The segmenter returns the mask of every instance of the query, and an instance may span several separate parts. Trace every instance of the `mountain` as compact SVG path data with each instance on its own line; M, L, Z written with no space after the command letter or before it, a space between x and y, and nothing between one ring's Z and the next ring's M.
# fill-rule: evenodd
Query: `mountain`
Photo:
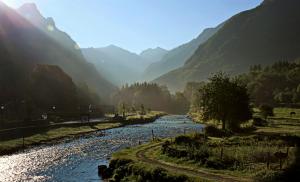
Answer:
M292 61L300 56L300 1L294 0L265 0L262 4L255 8L238 14L229 19L219 31L205 43L200 46L195 52L193 56L186 62L184 66L168 73L154 80L154 82L168 85L171 90L175 90L182 89L187 82L205 80L211 74L218 71L224 71L234 75L247 71L251 65L259 64L266 65L282 60L288 61Z
M77 43L66 33L60 30L56 27L55 22L51 17L46 18L42 16L42 15L35 4L33 3L27 3L23 5L16 11L35 26L41 30L45 33L50 37L59 43L67 49L68 49L79 56L80 56L81 53L79 49L80 49Z
M178 68L184 65L184 64L193 54L198 47L205 42L221 28L223 24L220 25L214 28L208 28L203 31L198 37L185 44L179 46L169 51L162 57L160 61L152 63L145 71L143 75L143 79L150 81L170 71Z
M96 92L101 96L102 100L106 100L108 94L116 88L103 78L94 67L94 66L86 61L79 50L70 47L66 47L55 40L44 31L38 28L14 10L5 5L4 3L0 2L0 58L0 86L1 100L4 102L9 102L9 100L21 100L28 97L29 90L33 89L30 83L31 77L32 74L38 65L59 66L62 72L70 76L72 80L76 85L84 83L87 83L90 89ZM54 73L55 69L49 66L48 74ZM61 32L57 29L55 29L58 35ZM66 82L65 85L72 85Z
M22 6L18 9L18 13L12 10L9 10L10 14L6 18L11 18L12 17L26 26L26 28L12 22L10 27L3 27L8 30L16 33L9 33L7 45L14 47L14 51L11 52L12 55L19 55L23 57L23 61L31 61L34 63L56 65L62 68L63 71L70 75L73 80L76 84L86 83L90 89L100 95L104 101L110 93L116 88L100 74L93 65L87 62L83 56L80 49L75 41L67 34L61 31L57 28L53 19L51 18L44 18L38 10L35 4L28 3ZM5 9L9 9L6 6Z
M72 79L57 66L51 65L35 65L30 74L29 81L31 89L30 90L31 97L35 102L36 105L42 108L48 108L54 105L60 109L62 108L67 109L73 108L78 105L78 99L77 97L78 91Z
M120 86L128 83L132 83L140 80L141 75L145 68L150 64L149 61L136 54L114 45L111 45L106 47L100 48L85 48L81 50L83 54L88 61L94 64L101 73L105 76L107 80L109 80L113 83Z
M158 47L156 48L150 48L145 50L140 53L140 55L143 59L148 60L149 63L154 63L160 61L163 57L164 56L166 55L168 51L162 48Z

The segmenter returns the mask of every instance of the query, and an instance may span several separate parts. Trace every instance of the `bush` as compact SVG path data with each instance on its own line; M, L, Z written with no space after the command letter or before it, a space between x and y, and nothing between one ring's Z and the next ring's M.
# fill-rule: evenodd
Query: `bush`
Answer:
M253 125L258 126L267 126L268 125L267 121L260 118L255 118L257 117L253 118Z
M180 150L172 147L168 147L164 152L166 152L163 154L166 154L171 157L182 158L182 157L186 157L188 156L188 152L185 150Z
M178 136L176 137L174 142L176 143L174 144L180 145L184 144L185 145L190 144L194 142L194 140L192 140L189 136L181 135L182 136Z
M268 170L264 170L262 171L261 171L255 174L254 179L254 181L262 182L266 182L279 181L277 180L276 180L280 174L280 173L277 172L279 171Z
M119 168L115 170L115 173L113 177L115 182L124 181L133 181L142 182L146 181L153 182L185 182L190 181L188 177L184 175L175 175L171 174L166 170L162 168L154 168L150 170L151 169L144 168L144 166L135 165L134 163L131 163L124 166L120 166Z
M151 173L152 176L151 176L153 180L160 181L162 181L167 178L167 171L165 169L161 168L157 167L159 168L154 168Z
M168 141L167 141L163 143L162 148L162 152L164 155L170 146L172 144Z
M205 163L208 157L209 157L209 153L208 148L206 145L202 145L202 146L198 148L192 152L190 150L189 154L189 158L198 162Z
M206 139L203 133L194 133L192 138L195 140L201 141L205 139Z
M261 106L260 104L259 110L260 108L260 113L263 118L267 119L268 116L274 116L273 108L274 109L272 106L266 104L262 104Z
M232 134L228 131L225 131L217 128L217 127L210 125L209 125L205 127L205 133L207 136L216 137L226 137L231 135Z
M206 167L216 169L225 169L225 165L223 163L221 159L215 157L212 157L208 158L205 164Z
M128 159L114 159L110 161L109 168L112 168L110 169L114 170L120 167L128 164L133 162L132 160Z

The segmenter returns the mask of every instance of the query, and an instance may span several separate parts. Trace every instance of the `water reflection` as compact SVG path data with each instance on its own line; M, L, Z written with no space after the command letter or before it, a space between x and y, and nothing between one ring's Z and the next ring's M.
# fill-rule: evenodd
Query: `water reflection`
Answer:
M202 126L191 122L191 121L184 116L166 116L150 124L126 126L126 127L107 130L105 136L100 136L97 134L86 137L82 137L74 140L59 144L38 147L28 150L23 153L16 154L9 156L4 156L0 157L0 181L10 182L23 181L99 181L100 179L97 173L97 166L100 164L107 164L107 159L113 152L129 146L136 145L140 142L148 142L151 138L151 131L153 130L155 135L159 137L166 137L175 136L183 132L200 131L202 130Z

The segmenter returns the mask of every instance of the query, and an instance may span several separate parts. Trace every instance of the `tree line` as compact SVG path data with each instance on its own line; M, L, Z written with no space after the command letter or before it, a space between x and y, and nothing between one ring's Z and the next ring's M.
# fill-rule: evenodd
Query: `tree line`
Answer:
M147 110L154 110L165 111L169 113L180 114L185 114L188 112L190 104L186 97L185 97L183 93L178 92L174 94L171 94L168 89L164 86L160 86L155 83L149 83L143 82L145 83L135 83L131 85L125 85L118 91L112 96L112 101L114 105L122 108L123 107L127 108L128 111L133 110L131 111L140 110L142 106Z
M240 75L239 79L247 85L247 88L252 100L255 105L267 104L277 106L288 106L299 105L300 101L300 60L296 60L298 61L292 62L282 61L274 63L273 65L267 66L256 65L251 67L249 72L245 74Z

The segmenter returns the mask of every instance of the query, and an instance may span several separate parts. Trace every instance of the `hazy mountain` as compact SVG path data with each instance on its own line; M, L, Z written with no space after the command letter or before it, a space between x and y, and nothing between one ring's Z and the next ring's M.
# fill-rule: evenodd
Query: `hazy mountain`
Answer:
M166 55L168 51L162 48L158 47L156 48L150 48L145 50L140 53L140 56L144 59L148 61L150 63L152 63L160 61L163 57L164 56Z
M294 0L266 0L256 8L238 14L229 19L219 31L204 44L199 47L191 58L187 61L183 67L167 73L154 81L162 84L166 84L173 90L182 89L186 82L205 80L210 74L221 70L233 74L237 74L248 70L250 65L258 64L267 65L282 60L286 60L290 61L300 56L300 1Z
M141 75L145 68L150 64L149 61L136 54L114 45L111 45L106 47L100 48L88 48L82 49L82 53L89 62L93 63L100 72L109 80L115 84L120 86L126 83L132 83L141 80Z
M66 48L72 51L72 52L81 56L80 53L79 47L75 41L66 33L60 30L56 27L55 22L51 17L46 18L42 16L42 15L35 4L33 3L27 3L23 5L16 11L25 18L35 26L46 33L49 36L62 45Z
M27 97L28 91L32 85L29 84L31 74L35 69L37 65L55 65L60 67L62 71L68 74L76 84L87 83L91 89L97 92L104 100L107 96L114 88L110 83L103 78L91 64L87 63L83 56L81 55L80 50L76 50L73 43L73 49L60 44L60 43L49 36L45 31L38 28L20 15L14 10L8 7L0 1L0 53L1 57L0 62L0 72L1 98L7 101L12 98L17 99L17 98L21 99ZM56 33L60 34L59 30L55 28ZM36 12L27 12L29 13L36 14ZM73 40L69 39L71 43ZM41 18L35 18L36 20ZM51 32L54 29L50 29Z
M61 31L57 28L53 19L51 18L44 18L38 10L35 4L25 4L18 9L18 13L25 17L23 18L13 11L12 16L25 24L28 28L25 30L17 24L9 28L14 29L20 29L18 30L19 41L15 38L18 44L18 48L16 47L15 51L19 51L21 48L27 55L29 60L33 60L37 63L51 64L60 66L66 73L70 75L77 84L82 83L86 83L90 88L96 92L103 98L108 98L107 95L111 93L112 90L114 90L114 86L101 76L94 66L86 61L82 54L80 49L75 41L67 34ZM23 43L19 44L18 42L23 41Z
M193 54L198 47L206 41L219 30L222 25L222 24L214 28L210 28L206 29L195 39L194 39L187 43L173 49L169 51L165 54L159 62L155 62L150 65L145 71L143 75L144 79L149 81L154 79L170 71L178 68L184 65L184 64Z

